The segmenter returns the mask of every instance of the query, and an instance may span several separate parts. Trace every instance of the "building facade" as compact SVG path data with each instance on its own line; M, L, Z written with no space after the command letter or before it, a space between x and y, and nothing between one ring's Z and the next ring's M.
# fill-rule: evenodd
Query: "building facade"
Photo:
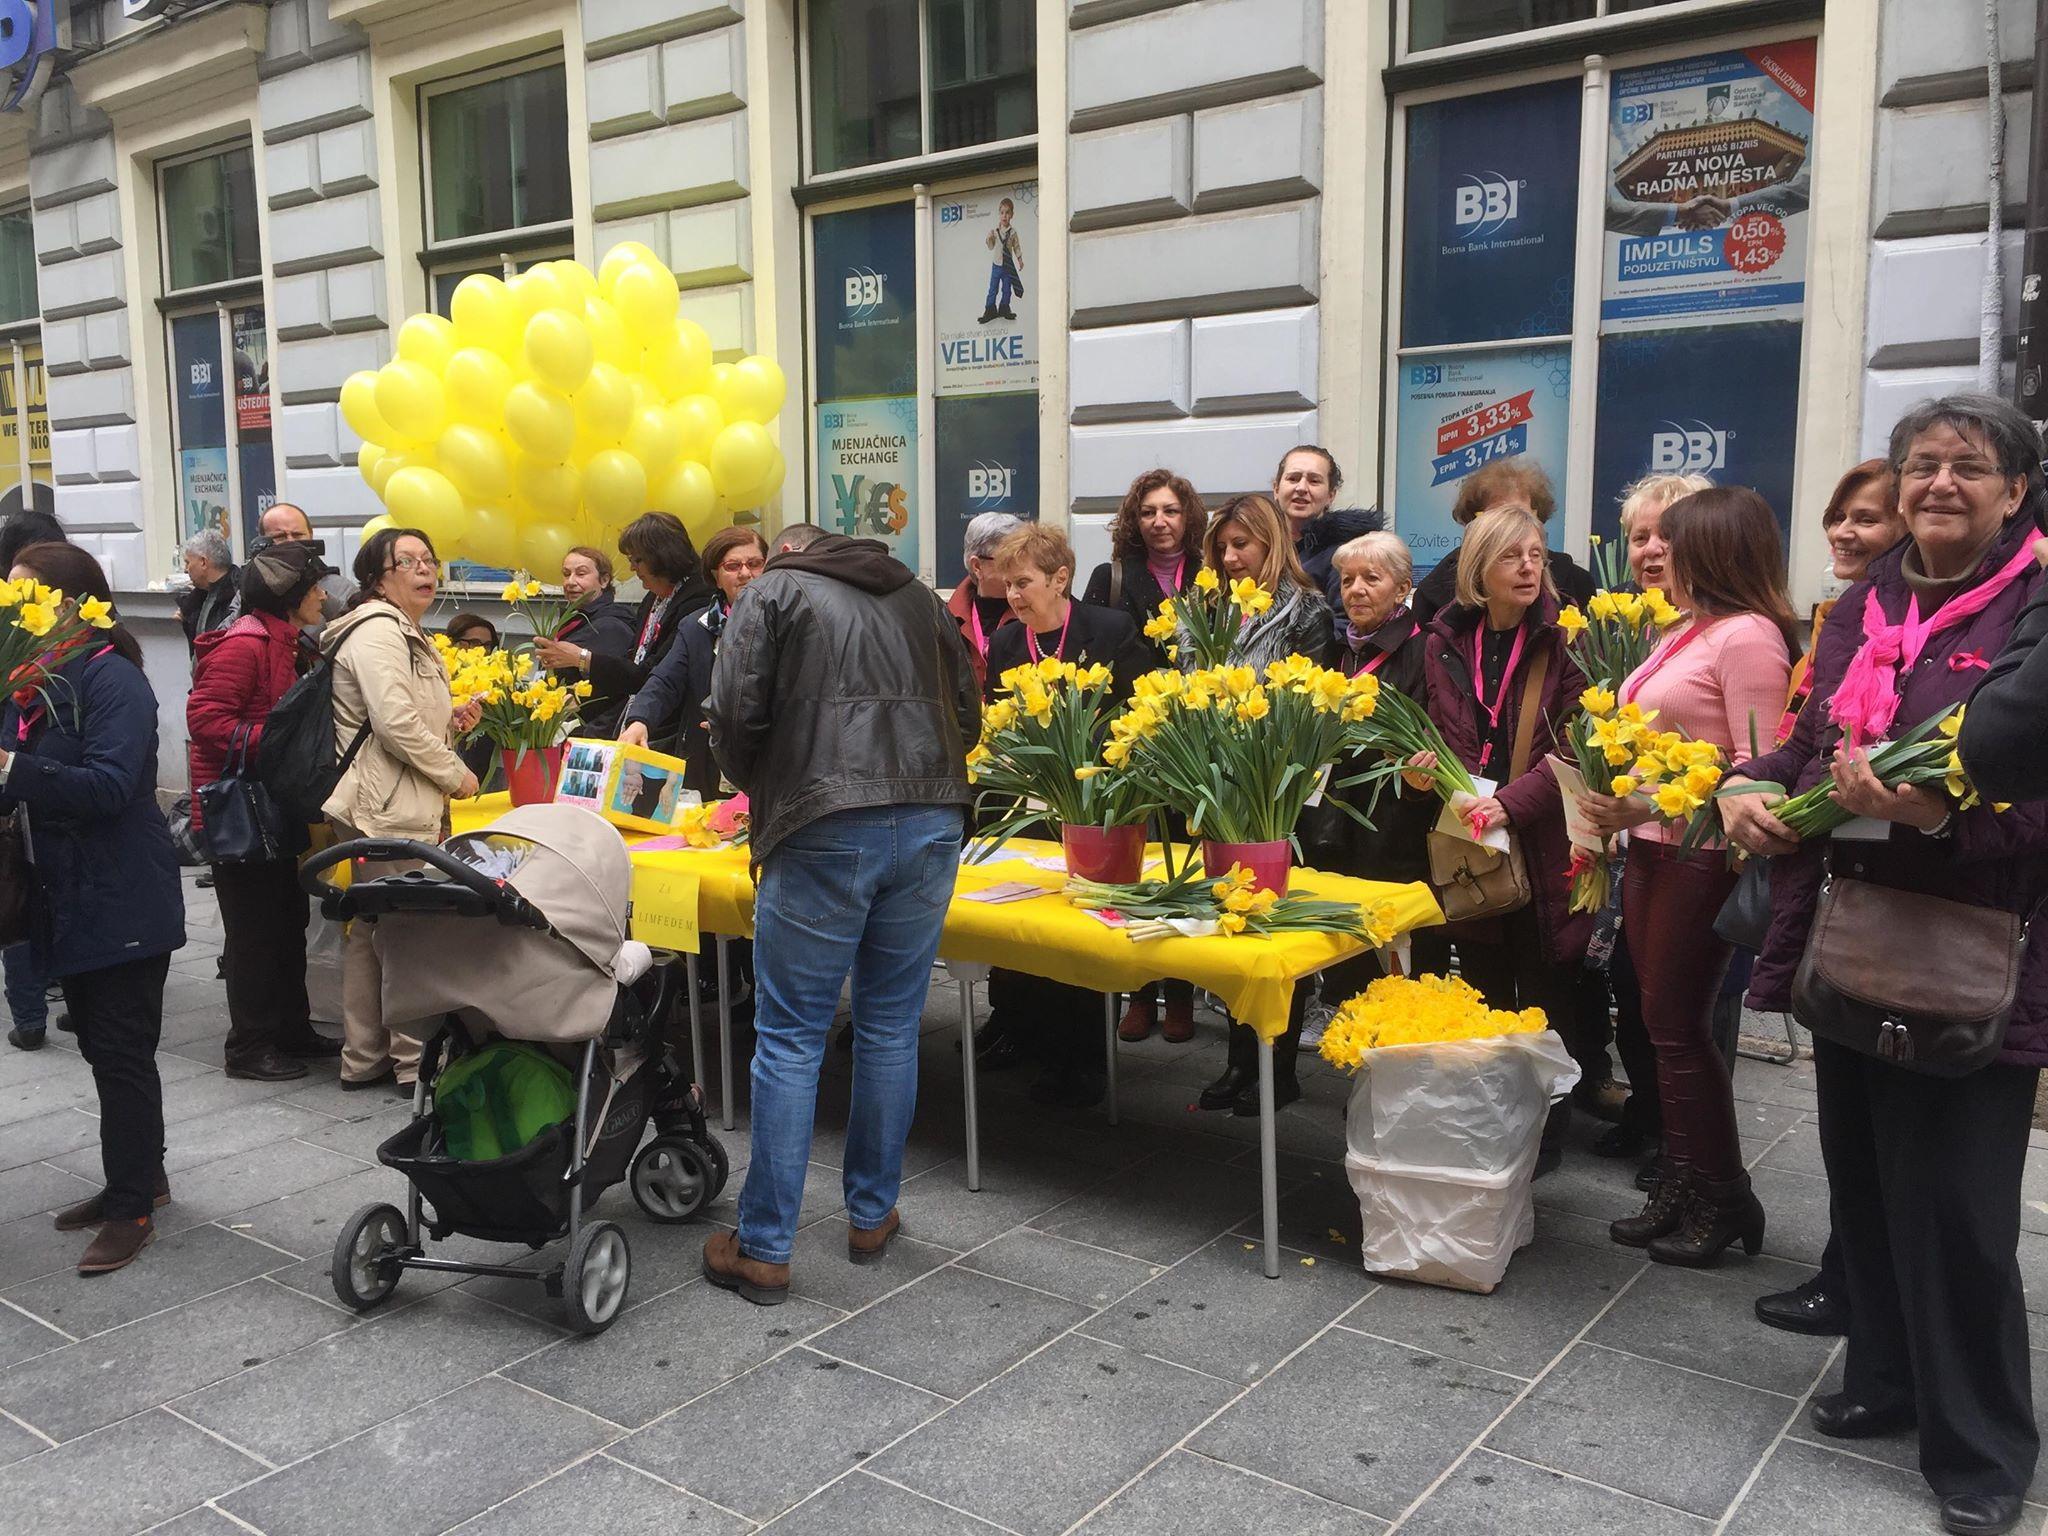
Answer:
M1796 599L1826 594L1818 511L1839 472L1874 450L1912 399L1975 379L1991 197L1983 7L1960 0L419 0L23 0L35 25L1 41L0 157L0 495L50 506L105 562L147 644L165 718L164 781L180 781L184 655L166 592L188 534L217 525L242 549L271 499L303 504L341 564L376 505L336 402L346 377L386 361L406 315L445 307L460 277L642 240L669 262L720 357L769 353L791 380L775 432L792 468L769 517L881 536L939 586L959 579L961 527L991 507L1067 522L1086 567L1106 553L1106 522L1135 474L1164 463L1212 496L1265 487L1288 446L1325 443L1344 469L1340 503L1383 506L1426 567L1455 543L1447 512L1463 476L1502 456L1533 456L1558 487L1560 545L1612 528L1619 487L1650 468L1694 469L1761 488L1783 519ZM2004 0L2007 227L2024 199L2032 6ZM2018 236L2001 243L2014 290Z

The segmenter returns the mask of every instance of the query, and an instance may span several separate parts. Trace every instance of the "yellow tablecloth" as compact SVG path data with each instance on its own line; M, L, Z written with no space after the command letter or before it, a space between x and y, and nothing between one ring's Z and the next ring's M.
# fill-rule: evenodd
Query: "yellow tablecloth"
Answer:
M963 863L946 919L939 952L946 959L987 964L1049 977L1097 991L1133 991L1163 976L1187 980L1216 994L1236 1017L1270 1040L1285 1031L1293 983L1367 948L1357 938L1327 933L1162 939L1137 943L1057 896L1065 875L1026 862L1026 855L1057 856L1058 843L1018 839L986 863ZM754 892L745 848L638 851L651 838L625 833L635 861L692 871L699 876L699 927L717 935L752 936ZM1394 935L1442 923L1442 914L1426 884L1367 881L1308 869L1296 869L1289 889L1300 893L1380 907L1385 927ZM510 807L503 794L454 804L453 825L457 833L484 827ZM960 898L967 893L1006 881L1038 883L1051 895L994 905Z

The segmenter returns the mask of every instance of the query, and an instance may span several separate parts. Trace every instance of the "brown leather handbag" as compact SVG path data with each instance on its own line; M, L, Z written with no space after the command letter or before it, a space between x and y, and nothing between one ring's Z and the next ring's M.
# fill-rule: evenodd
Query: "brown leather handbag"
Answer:
M1809 940L1794 977L1792 1016L1815 1035L1915 1072L1941 1077L1959 1077L1993 1062L2001 1048L2014 1004L2026 939L2026 923L2020 915L1830 874L1821 891Z
M1510 828L1506 854L1463 838L1433 830L1426 837L1430 884L1448 922L1507 915L1529 904L1534 895L1520 836ZM1527 767L1549 656L1539 652L1526 676L1506 783L1518 778Z

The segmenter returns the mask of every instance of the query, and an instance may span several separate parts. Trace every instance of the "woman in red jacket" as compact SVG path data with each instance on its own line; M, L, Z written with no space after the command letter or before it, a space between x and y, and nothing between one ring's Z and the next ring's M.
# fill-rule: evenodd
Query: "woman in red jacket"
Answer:
M299 627L321 622L323 594L318 582L331 573L310 543L281 543L253 557L242 571L242 615L226 628L201 636L187 710L191 778L197 816L197 792L223 775L238 737L246 731L246 752L253 758L270 710L295 681L304 660ZM294 857L274 861L211 865L226 938L224 964L230 1023L223 1062L228 1076L272 1082L301 1077L308 1071L300 1058L338 1056L340 1046L312 1029L305 981L308 899L299 886Z

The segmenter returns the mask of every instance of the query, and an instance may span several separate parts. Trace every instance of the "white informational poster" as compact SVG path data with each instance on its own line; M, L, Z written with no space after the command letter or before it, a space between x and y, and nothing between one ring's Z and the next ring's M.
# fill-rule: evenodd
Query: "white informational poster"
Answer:
M1035 181L965 193L934 203L933 245L935 337L934 394L941 397L1035 389L1038 381L1038 330L1035 305L1039 190Z

